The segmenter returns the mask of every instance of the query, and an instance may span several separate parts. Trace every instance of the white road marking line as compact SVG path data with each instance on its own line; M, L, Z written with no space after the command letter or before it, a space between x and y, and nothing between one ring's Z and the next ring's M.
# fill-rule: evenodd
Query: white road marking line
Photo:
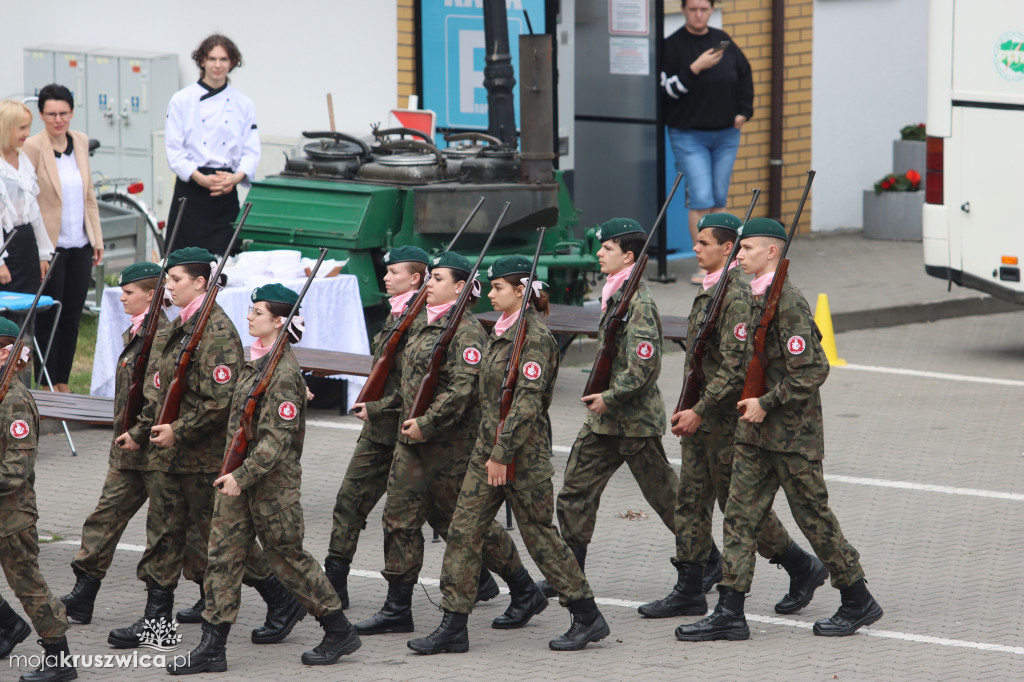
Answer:
M1020 380L984 377L898 368L852 364L848 364L844 366L836 366L840 369L892 374L922 378L939 379L952 381L978 383L1005 386L1024 387L1024 381Z
M327 428L347 430L357 431L361 431L363 427L362 423L356 424L344 422L335 422L320 420L306 420L306 425Z

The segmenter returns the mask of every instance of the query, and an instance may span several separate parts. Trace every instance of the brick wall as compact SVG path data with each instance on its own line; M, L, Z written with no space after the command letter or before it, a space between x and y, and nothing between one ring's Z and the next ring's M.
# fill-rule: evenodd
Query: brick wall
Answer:
M416 94L416 37L414 23L414 0L397 0L398 34L397 54L398 64L398 101L395 107L406 108L409 96Z

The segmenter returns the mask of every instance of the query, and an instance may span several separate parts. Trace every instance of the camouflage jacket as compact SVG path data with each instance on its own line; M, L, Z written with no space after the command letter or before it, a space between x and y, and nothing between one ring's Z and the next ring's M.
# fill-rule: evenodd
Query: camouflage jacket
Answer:
M744 356L752 295L749 284L736 272L731 271L724 299L715 326L708 339L702 363L704 378L700 398L692 409L703 419L699 431L717 434L730 434L734 432L738 416L735 406L740 396L744 380ZM688 321L687 349L693 349L707 306L711 303L716 287L697 293ZM691 357L688 351L685 367L689 369Z
M417 419L425 441L415 441L399 433L398 440L408 445L432 440L442 433L446 441L470 440L475 438L480 416L480 408L477 396L477 383L483 351L487 342L487 336L481 325L468 310L463 316L439 370L439 383L432 402L425 414ZM415 335L408 337L402 369L401 390L403 401L401 422L406 419L426 371L431 351L448 315L432 323L424 322Z
M114 419L115 439L120 435L119 431L127 403L135 357L141 343L141 336L132 334L130 326L122 335L124 349L119 357L115 375ZM133 440L141 446L139 450L131 451L122 449L112 440L109 458L109 467L124 470L142 470L146 468L149 441L148 430L140 430L136 419L136 425L129 429L129 433ZM166 332L170 323L161 309L153 346L143 381L143 390L147 379L155 370L155 360L157 356L156 345L162 331Z
M361 437L376 443L392 445L396 442L400 425L399 419L402 412L401 382L404 353L408 339L416 335L426 322L426 311L424 307L413 321L406 335L399 341L394 361L394 370L388 375L382 400L365 403L368 419L363 425ZM388 314L384 327L373 339L374 363L378 361L389 332L396 325L399 318Z
M178 418L171 424L176 441L169 449L150 446L147 467L152 470L174 473L212 473L220 471L228 411L233 390L244 361L242 345L234 325L219 305L215 303L197 349L185 373L186 387L180 405ZM183 326L179 315L154 342L154 357L150 364L151 373L147 376L143 414L140 418L140 429L147 434L163 404L166 391L174 374L178 354L182 347L186 330L191 327L192 319Z
M768 364L765 375L768 392L758 400L768 414L760 425L738 421L735 441L755 445L768 450L798 453L810 460L821 460L824 456L823 422L819 388L826 380L830 367L820 343L820 333L813 319L808 303L801 293L788 279L783 286L776 314L766 333L765 354ZM764 297L755 297L748 328L752 337L760 318L764 303ZM748 366L755 345L749 342L743 366Z
M36 498L34 487L39 418L34 399L18 378L13 377L4 401L0 405L0 420L2 451L0 455L0 537L7 537L33 525L37 516Z
M662 327L656 304L645 284L641 283L628 308L626 323L620 329L616 339L617 354L612 364L609 388L601 394L608 409L602 416L587 410L586 423L596 434L636 437L662 436L666 426L665 405L656 381L660 375L662 346ZM598 344L603 344L607 323L622 295L621 287L611 297L599 323Z
M527 329L523 352L516 370L517 380L510 409L501 434L495 443L496 430L500 419L500 396L508 360L515 334L515 325L500 336L491 336L480 364L479 391L481 418L475 447L472 456L476 461L489 459L508 465L515 458L516 470L514 488L527 488L551 478L555 472L551 463L550 421L548 412L559 367L559 348L553 336L538 314L531 307L526 314Z
M261 497L266 492L269 499L280 495L297 497L301 479L300 459L304 442L306 407L305 383L298 363L289 344L283 352L265 393L256 406L253 418L253 439L250 443L245 461L233 474L243 491L255 487ZM226 449L239 425L245 401L269 355L244 365L233 392L225 444Z

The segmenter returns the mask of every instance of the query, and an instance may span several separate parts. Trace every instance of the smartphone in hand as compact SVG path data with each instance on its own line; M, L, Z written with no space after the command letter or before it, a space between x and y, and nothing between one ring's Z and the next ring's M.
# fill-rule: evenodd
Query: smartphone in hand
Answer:
M715 49L715 51L724 51L731 43L732 41L724 40L719 42L719 43Z

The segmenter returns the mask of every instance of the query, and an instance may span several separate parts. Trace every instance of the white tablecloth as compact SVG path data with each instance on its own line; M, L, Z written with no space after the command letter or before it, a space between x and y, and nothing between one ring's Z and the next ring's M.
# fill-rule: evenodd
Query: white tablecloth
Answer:
M307 320L300 347L365 354L370 353L357 278L351 275L340 275L332 278L318 278L313 282L302 303L301 313ZM121 287L113 286L104 289L101 305L90 393L97 396L113 397L116 363L122 349L121 333L131 324L119 300ZM244 346L249 345L255 340L249 336L246 315L251 302L251 288L227 287L218 294L217 301L238 329ZM351 406L365 381L363 377L338 375L349 381L348 398ZM280 282L299 293L306 279L282 280ZM172 317L178 314L178 308L167 308L167 314Z

